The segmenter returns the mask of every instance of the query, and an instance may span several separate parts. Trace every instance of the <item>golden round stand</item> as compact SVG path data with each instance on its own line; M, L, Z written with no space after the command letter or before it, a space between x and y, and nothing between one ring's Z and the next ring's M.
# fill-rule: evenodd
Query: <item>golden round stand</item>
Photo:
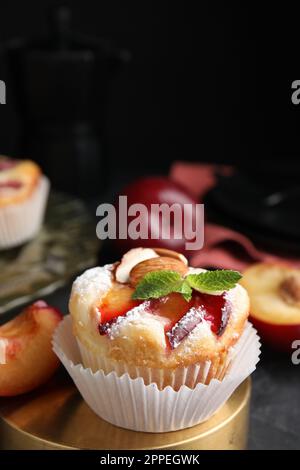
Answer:
M120 449L182 449L200 450L219 449L244 449L247 443L249 408L251 385L250 379L246 380L235 392L217 414L205 423L184 430L159 434L134 432L116 427L97 417L84 402L76 388L64 371L60 371L47 385L34 392L19 397L5 398L0 399L0 449Z

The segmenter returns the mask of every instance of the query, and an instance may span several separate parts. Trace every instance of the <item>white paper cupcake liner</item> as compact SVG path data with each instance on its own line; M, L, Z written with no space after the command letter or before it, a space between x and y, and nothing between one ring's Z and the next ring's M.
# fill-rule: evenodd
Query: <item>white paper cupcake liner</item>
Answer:
M48 196L50 185L49 180L43 175L39 184L30 197L21 203L10 205L6 207L0 208L0 249L15 247L33 238L38 232L42 224Z
M156 383L145 385L144 380L140 377L132 379L127 372L120 376L113 371L106 375L101 369L94 373L90 368L84 368L81 362L80 352L75 338L72 332L72 319L68 315L59 325L53 337L53 348L72 378L83 398L95 413L105 420L115 425L132 430L146 432L168 432L191 427L208 419L219 410L239 385L254 371L259 360L260 350L260 341L255 329L248 323L242 336L235 347L234 359L223 380L212 379L208 385L199 382L193 389L183 384L177 392L170 385L160 391Z
M106 375L114 371L119 377L126 373L133 379L138 377L142 377L146 386L155 382L159 390L163 390L168 385L177 391L183 385L192 388L199 383L208 384L212 378L222 380L226 372L229 368L236 353L236 348L232 348L223 361L217 362L206 361L186 367L179 367L175 369L158 369L131 365L124 362L112 360L98 355L84 346L77 337L76 339L80 353L82 363L85 368L90 368L94 373L101 369Z

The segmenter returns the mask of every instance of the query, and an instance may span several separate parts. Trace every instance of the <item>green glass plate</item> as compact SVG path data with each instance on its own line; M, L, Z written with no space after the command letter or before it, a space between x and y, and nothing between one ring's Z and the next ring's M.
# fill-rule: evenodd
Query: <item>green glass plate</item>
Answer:
M96 264L100 243L96 236L95 229L95 223L83 202L64 194L51 192L43 227L37 237L30 242L20 247L0 252L0 315L15 307L29 302L37 298L50 293L67 283L77 273Z

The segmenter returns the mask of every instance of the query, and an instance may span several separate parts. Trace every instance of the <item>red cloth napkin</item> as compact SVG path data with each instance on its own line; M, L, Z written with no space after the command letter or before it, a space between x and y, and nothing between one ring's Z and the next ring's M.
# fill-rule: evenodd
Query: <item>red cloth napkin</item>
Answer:
M192 266L199 266L214 267L226 269L234 269L242 271L254 262L276 262L300 266L300 259L296 259L284 258L273 253L268 253L257 248L249 238L238 232L223 226L205 222L205 231L204 246L200 251L195 251L190 260ZM232 167L216 165L175 162L171 168L170 175L171 179L177 182L201 201L206 192L214 187L217 182L217 174L230 174L234 171Z

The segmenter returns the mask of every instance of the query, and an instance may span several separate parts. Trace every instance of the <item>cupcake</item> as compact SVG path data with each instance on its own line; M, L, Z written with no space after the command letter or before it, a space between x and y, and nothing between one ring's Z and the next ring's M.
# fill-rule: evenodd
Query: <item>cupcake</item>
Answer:
M90 269L77 278L73 285L69 306L73 324L73 331L77 341L85 367L90 367L94 372L100 369L107 373L115 371L120 375L127 372L131 378L142 377L146 385L155 382L161 390L170 384L176 391L183 385L193 387L198 383L209 384L212 379L222 380L231 363L233 347L240 338L245 326L249 309L248 296L244 288L237 283L240 277L239 273L232 271L208 271L188 267L187 260L176 252L160 249L137 248L126 253L120 263Z
M0 249L17 246L33 238L38 232L42 223L49 190L49 182L47 178L43 176L38 165L31 161L27 160L15 160L4 156L0 156Z
M149 432L167 432L191 427L208 419L220 409L238 386L254 371L259 358L260 342L255 330L247 320L249 304L246 290L237 283L241 276L235 271L209 271L189 267L187 261L181 254L165 249L136 248L126 253L120 262L87 270L73 282L69 305L70 314L61 322L54 335L53 348L72 378L85 401L98 416L115 425L136 431Z

